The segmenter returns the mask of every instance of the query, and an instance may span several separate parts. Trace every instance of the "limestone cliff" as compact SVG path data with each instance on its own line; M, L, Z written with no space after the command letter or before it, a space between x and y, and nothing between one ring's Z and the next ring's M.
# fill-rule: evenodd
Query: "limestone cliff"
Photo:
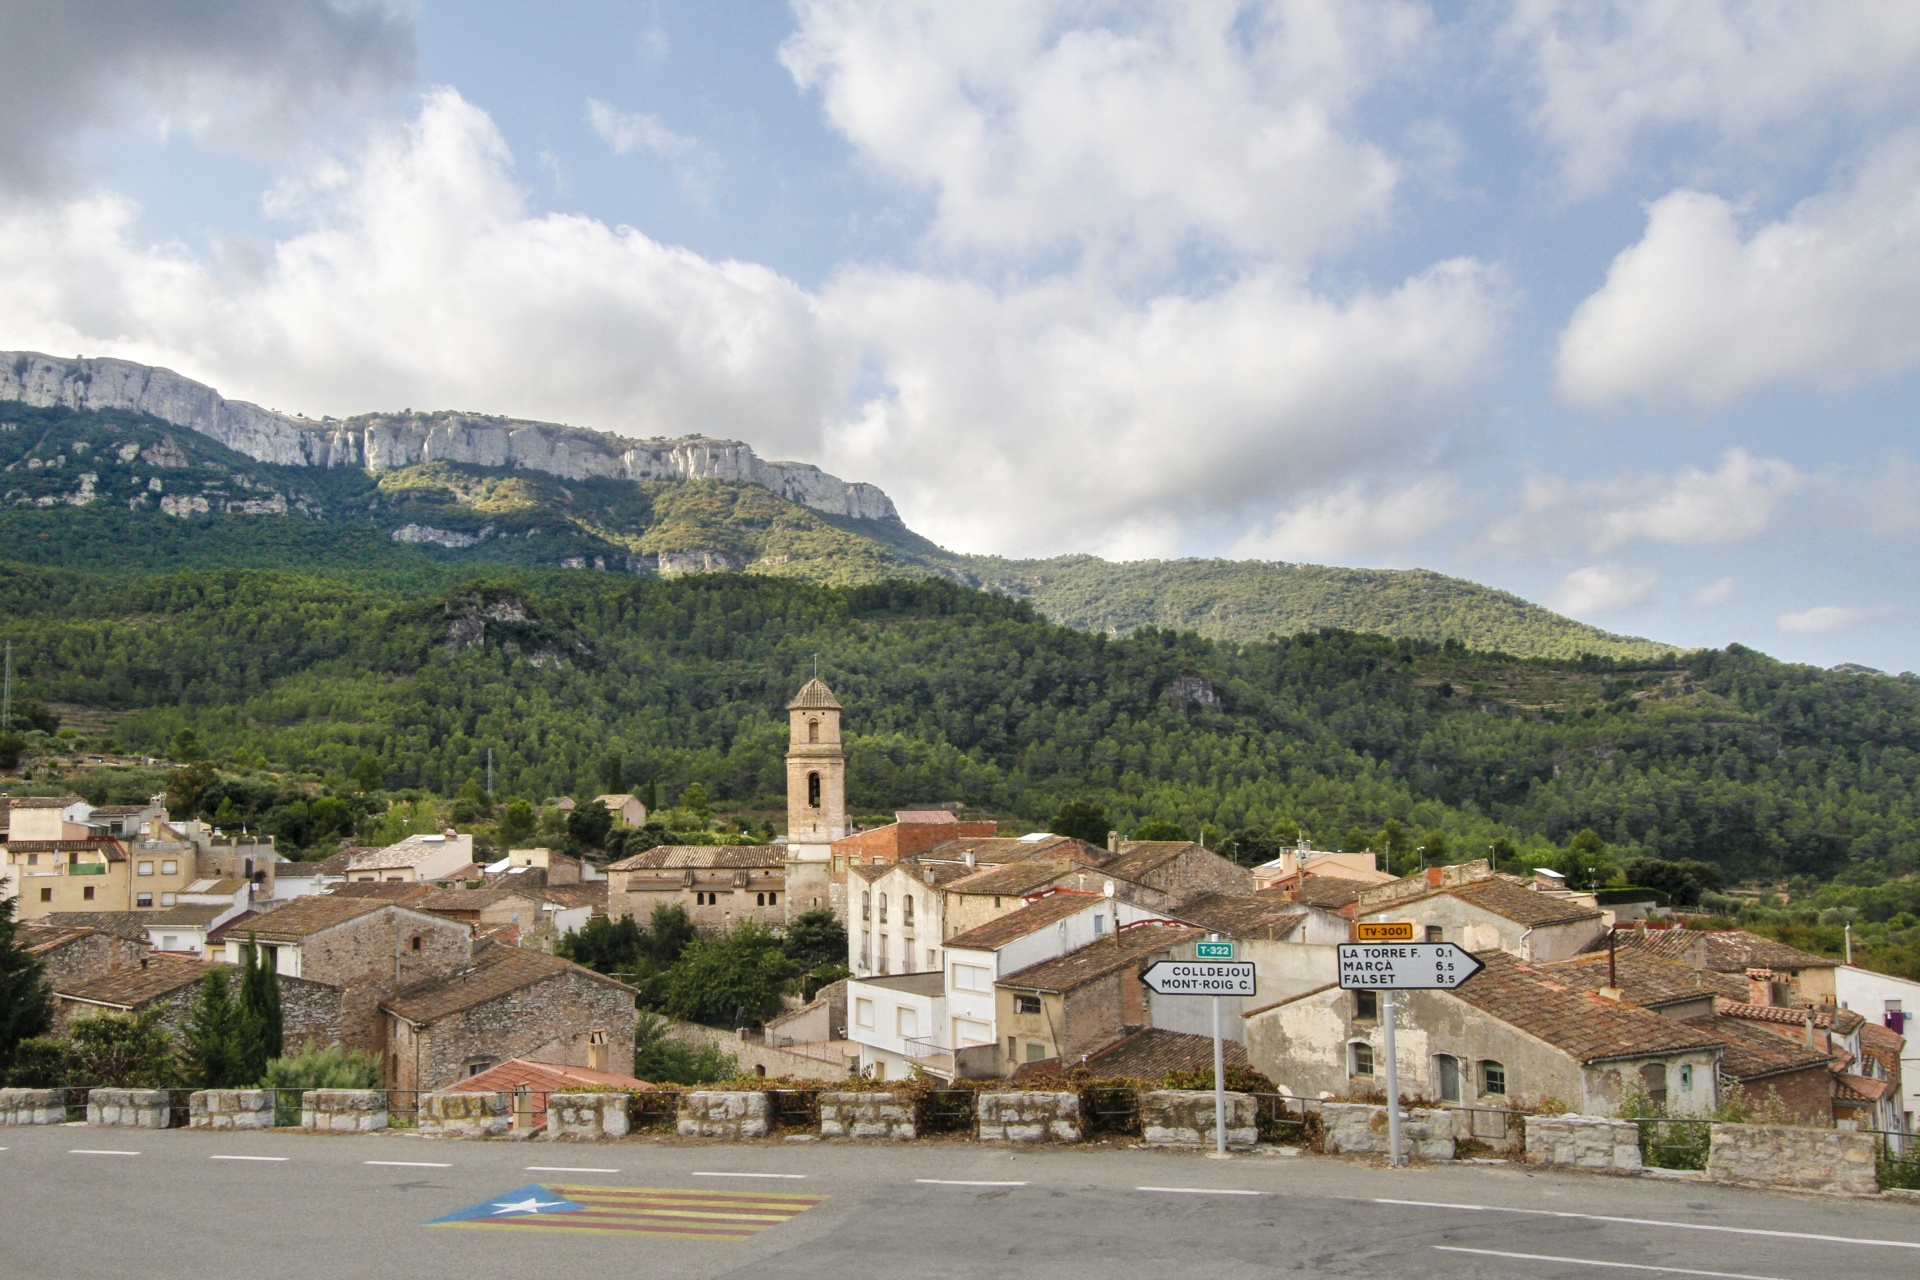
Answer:
M531 470L571 479L610 477L637 480L714 479L761 486L795 503L832 515L898 521L893 502L875 485L845 482L807 463L762 461L745 443L696 436L642 440L557 424L449 412L365 415L327 422L275 412L247 402L227 400L211 388L168 370L112 358L62 359L32 352L0 352L0 399L80 410L119 409L143 413L201 434L257 461L296 467L362 467L375 472L434 461Z

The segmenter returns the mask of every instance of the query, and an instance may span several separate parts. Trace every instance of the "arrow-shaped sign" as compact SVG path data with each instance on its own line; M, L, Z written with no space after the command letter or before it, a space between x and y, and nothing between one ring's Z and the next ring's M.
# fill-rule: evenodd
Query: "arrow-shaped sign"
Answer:
M1338 945L1339 984L1342 988L1400 990L1429 989L1451 990L1460 986L1485 966L1476 958L1453 943L1347 943Z
M1252 962L1216 961L1162 960L1154 963L1141 972L1140 979L1149 989L1160 995L1221 996L1251 996L1256 994L1255 966Z

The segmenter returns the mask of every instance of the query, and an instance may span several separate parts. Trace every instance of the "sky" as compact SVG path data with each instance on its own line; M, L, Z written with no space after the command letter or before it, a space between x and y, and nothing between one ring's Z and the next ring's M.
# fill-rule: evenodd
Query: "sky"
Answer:
M1220 556L1439 570L1504 588L1605 628L1691 646L1743 643L1798 662L1920 669L1920 440L1920 6L1909 2L1452 3L1351 0L1058 0L543 3L311 0L0 0L0 347L164 364L235 397L312 415L442 407L561 421L638 436L713 434L886 488L911 527L957 550L1013 555Z

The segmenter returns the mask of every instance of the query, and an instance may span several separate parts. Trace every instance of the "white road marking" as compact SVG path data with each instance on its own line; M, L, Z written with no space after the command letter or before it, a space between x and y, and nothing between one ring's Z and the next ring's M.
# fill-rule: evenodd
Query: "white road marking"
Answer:
M290 1158L284 1157L249 1155L213 1155L208 1159L218 1161L273 1162L287 1162Z
M691 1176L704 1177L772 1179L804 1179L809 1175L786 1173L726 1172L694 1171Z
M917 1178L916 1183L935 1185L1001 1187L1016 1187L1029 1185L1024 1181L952 1180L947 1179Z
M1709 1224L1501 1206L1375 1198L1374 1203L1409 1206L1506 1213L1608 1222L1623 1224L1780 1238L1800 1239L1831 1243L1912 1249L1920 1250L1920 1241L1905 1241L1876 1238L1860 1238L1801 1232L1737 1227Z
M452 1166L447 1163L396 1161L383 1161L369 1160L362 1162L367 1165L389 1167L430 1168L448 1168Z
M600 1167L542 1166L525 1166L526 1171L585 1173L617 1173L621 1171L617 1168Z
M1137 1191L1167 1193L1235 1195L1244 1196L1260 1196L1267 1193L1255 1190L1181 1187L1140 1186L1135 1188Z
M1540 1262L1564 1263L1587 1266L1714 1278L1718 1280L1779 1280L1779 1278L1753 1275L1745 1273L1733 1273L1550 1255L1544 1255L1452 1246L1430 1246L1439 1251Z
M68 1154L111 1156L137 1156L142 1153L136 1151L93 1149L70 1149Z

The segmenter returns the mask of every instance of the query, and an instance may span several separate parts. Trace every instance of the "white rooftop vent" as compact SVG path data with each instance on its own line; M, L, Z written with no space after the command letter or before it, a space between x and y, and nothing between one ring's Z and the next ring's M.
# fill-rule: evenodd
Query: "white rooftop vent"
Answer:
M429 834L415 837L423 842L432 843L445 842L446 836L439 834Z
M1027 843L1035 843L1056 838L1053 833L1047 832L1036 832L1020 837L1020 842Z
M485 865L482 869L485 874L499 874L505 872L509 867L511 858L504 858L496 862Z

